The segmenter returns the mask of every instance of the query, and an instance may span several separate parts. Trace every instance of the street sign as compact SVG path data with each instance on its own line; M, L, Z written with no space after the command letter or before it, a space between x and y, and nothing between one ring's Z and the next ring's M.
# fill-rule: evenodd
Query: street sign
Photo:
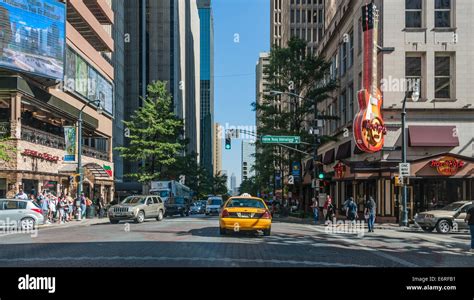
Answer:
M301 138L298 136L263 136L262 139L262 143L267 144L273 143L282 144L300 144L301 142Z
M292 165L292 175L295 177L299 177L300 175L301 168L301 164L298 162L293 162Z
M312 182L312 188L319 188L320 186L320 180L316 179L313 179Z
M409 177L411 172L410 171L410 163L400 163L399 166L399 176L402 177Z

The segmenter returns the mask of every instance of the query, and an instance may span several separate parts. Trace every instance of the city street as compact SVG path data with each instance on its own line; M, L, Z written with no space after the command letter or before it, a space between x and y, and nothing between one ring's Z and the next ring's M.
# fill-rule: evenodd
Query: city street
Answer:
M0 235L0 266L7 267L181 267L375 267L474 267L474 255L467 252L469 240L468 233L458 233L442 235L436 233L406 232L393 229L377 230L360 238L355 234L326 234L324 225L310 225L273 221L271 236L237 233L221 237L218 232L218 218L199 215L182 218L167 218L160 222L149 220L141 224L123 223L112 225L104 218L100 223L88 225L66 225L41 228L35 238L25 234Z

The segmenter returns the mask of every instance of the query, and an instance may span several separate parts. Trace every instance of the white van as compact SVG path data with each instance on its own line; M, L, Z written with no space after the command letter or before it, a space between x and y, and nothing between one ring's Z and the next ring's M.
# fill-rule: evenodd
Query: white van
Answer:
M222 197L216 196L211 196L213 197L209 197L207 201L206 210L205 214L208 215L216 214L219 215L220 213L221 207L223 203L223 201Z

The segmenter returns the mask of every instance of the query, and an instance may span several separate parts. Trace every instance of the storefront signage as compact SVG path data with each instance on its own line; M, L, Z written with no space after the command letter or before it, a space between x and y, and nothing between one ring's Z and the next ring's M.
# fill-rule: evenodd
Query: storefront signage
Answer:
M58 156L54 156L47 153L41 153L33 150L27 149L25 149L21 154L25 156L33 157L52 162L57 162L59 161L59 157Z
M458 160L452 157L444 157L438 160L433 160L429 163L432 168L436 168L438 173L442 175L451 176L456 174L460 168L461 168L465 165L465 161Z
M335 177L339 179L344 178L346 170L346 165L341 162L339 162L334 166L335 176Z
M364 31L364 50L363 73L364 74L363 87L358 93L359 111L354 118L353 127L353 132L356 145L362 152L372 153L380 151L384 144L385 135L387 134L387 129L384 123L383 116L381 110L383 100L382 95L378 87L377 71L378 35L378 16L377 9L373 3L362 7L362 15L367 17L363 18L362 30Z

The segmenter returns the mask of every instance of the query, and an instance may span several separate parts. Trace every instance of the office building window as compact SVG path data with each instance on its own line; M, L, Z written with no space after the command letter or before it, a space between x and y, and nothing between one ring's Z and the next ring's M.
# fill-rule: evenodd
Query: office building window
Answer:
M340 118L340 126L344 126L346 122L346 91L342 91L341 95L339 96L339 100Z
M311 15L312 11L311 10L307 10L307 19L308 23L311 23L312 20Z
M291 23L294 23L295 21L295 11L293 8L290 13Z
M317 23L317 11L313 11L313 23Z
M300 23L300 11L298 8L296 11L296 23Z
M321 9L319 9L318 14L318 22L321 24L323 24L323 10Z
M435 27L438 28L447 28L451 27L451 1L449 0L435 0L435 15L434 13L435 21Z
M345 43L343 42L340 46L340 60L341 58L340 67L340 75L343 76L345 75L347 64L347 43Z
M406 11L405 12L406 22L405 26L408 28L421 28L422 26L422 0L405 0L405 7Z
M318 41L317 34L317 29L315 28L313 28L313 43L316 43Z
M422 94L423 89L422 84L422 69L423 71L422 62L422 56L418 54L407 54L406 58L405 73L406 82L407 86L406 87L409 91L413 90L414 84L417 83L419 88L420 94L421 99L423 92Z
M347 97L349 104L348 112L347 121L352 121L354 116L354 92L353 83L351 83L348 85L347 92Z
M451 56L444 54L436 54L435 61L435 98L440 99L451 99L451 73L452 75L451 68Z
M349 34L349 53L348 64L348 68L349 68L353 65L354 55L354 35L352 30Z
M322 40L323 36L323 31L321 27L319 28L318 29L318 41Z
M301 14L302 19L302 23L306 23L306 11L304 10L302 10L302 16Z

